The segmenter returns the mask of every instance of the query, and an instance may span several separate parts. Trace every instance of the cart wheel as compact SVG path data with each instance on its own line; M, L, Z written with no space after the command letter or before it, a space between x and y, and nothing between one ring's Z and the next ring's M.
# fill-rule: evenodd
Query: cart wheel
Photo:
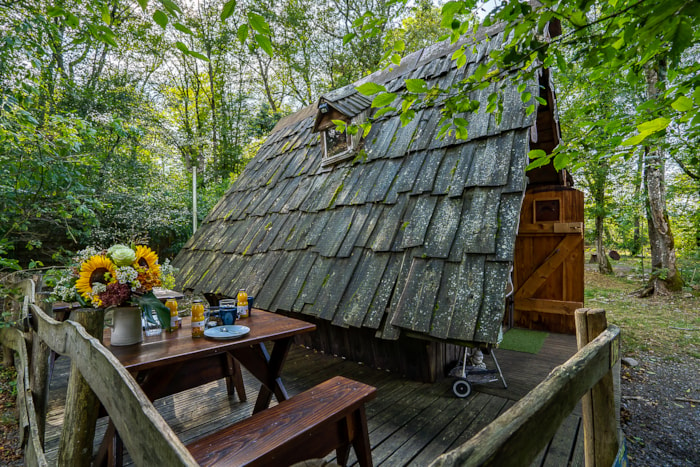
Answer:
M452 388L454 394L458 397L462 398L466 398L471 392L471 386L469 382L463 379L457 379L453 384Z

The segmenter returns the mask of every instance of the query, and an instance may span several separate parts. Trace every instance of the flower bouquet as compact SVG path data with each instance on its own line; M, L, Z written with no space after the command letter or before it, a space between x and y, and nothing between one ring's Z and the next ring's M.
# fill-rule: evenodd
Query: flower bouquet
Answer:
M147 246L139 245L132 247L121 244L116 244L105 250L93 247L79 251L68 268L58 272L51 298L55 301L78 302L82 305L103 309L130 305L140 307L149 321L154 322L151 311L155 311L163 328L169 327L170 319L170 312L153 293L153 288L163 285L171 286L174 281L173 269L167 260L163 265L159 264L157 254Z

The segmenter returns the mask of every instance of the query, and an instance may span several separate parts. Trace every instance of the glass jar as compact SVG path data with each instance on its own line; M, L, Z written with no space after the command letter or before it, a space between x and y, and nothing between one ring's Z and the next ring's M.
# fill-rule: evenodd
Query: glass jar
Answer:
M176 299L166 299L165 305L170 311L170 325L167 331L173 332L178 329L178 305Z
M240 289L237 295L237 302L238 316L241 318L247 318L249 314L248 311L248 299L246 291L244 289Z
M202 300L194 300L192 305L191 322L192 333L192 337L203 337L204 335L205 316L204 315L204 306Z

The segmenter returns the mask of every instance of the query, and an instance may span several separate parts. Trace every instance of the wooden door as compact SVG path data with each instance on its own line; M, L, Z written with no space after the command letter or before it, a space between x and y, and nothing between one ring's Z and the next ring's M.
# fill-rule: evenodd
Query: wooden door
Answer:
M584 289L583 222L583 192L567 187L548 187L530 190L526 193L521 212L519 232L516 241L514 269L514 326L560 333L575 333L574 310L583 307Z

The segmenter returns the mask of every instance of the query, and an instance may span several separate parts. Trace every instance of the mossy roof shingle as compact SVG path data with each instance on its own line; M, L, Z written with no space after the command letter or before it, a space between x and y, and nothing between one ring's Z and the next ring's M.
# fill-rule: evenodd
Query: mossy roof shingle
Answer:
M398 116L390 113L376 120L363 143L364 157L323 167L319 134L311 132L318 114L314 104L280 121L254 158L175 259L174 265L180 268L178 287L233 296L242 287L256 298L256 306L272 311L285 310L322 318L340 326L376 328L380 337L394 339L403 331L432 338L495 344L504 310L505 287L512 262L521 204L527 181L525 176L530 130L537 112L527 115L516 88L506 89L501 123L484 110L491 87L475 93L471 98L482 102L481 111L469 115L469 138L461 141L451 136L436 140L441 104L419 110L411 123L402 127ZM423 78L429 85L453 83L472 73L501 39L499 33L466 47L467 65L458 69L450 57L458 45L438 44L404 58L399 68L376 73L362 80L383 83L391 91L401 91L405 78ZM324 95L321 99L356 115L370 106L370 101L350 86ZM534 81L530 90L537 95Z

